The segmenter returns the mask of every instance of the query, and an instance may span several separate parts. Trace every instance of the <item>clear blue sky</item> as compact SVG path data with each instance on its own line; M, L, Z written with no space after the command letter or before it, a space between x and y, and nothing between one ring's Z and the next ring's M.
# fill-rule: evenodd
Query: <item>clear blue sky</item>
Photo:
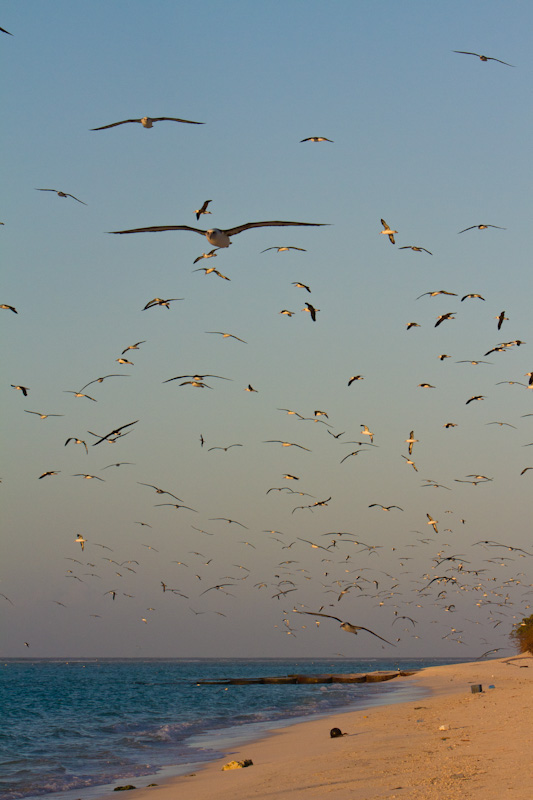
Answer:
M531 498L533 451L533 394L526 373L531 372L531 106L531 4L524 2L214 2L52 2L0 2L4 74L2 241L5 267L0 301L18 309L0 311L5 355L0 388L3 417L2 655L216 656L315 655L475 655L505 646L512 623L531 612L532 557L518 550L475 544L487 540L533 553ZM213 259L192 263L212 248L204 237L185 231L112 236L107 231L171 224L226 228L261 219L327 223L325 228L267 228L244 231ZM292 609L319 611L370 628L398 645L385 648L370 634L348 635L332 620L297 615ZM205 125L159 122L150 130L134 123L96 132L91 128L146 115L189 118ZM94 447L95 436L136 420L127 437ZM167 378L196 373L220 375L199 389ZM122 374L86 388L96 402L65 393L108 374ZM196 511L154 505L175 500L139 483L154 484ZM163 308L142 309L154 297L183 299ZM382 217L397 231L395 247L380 233ZM410 431L415 433L414 467L405 461ZM208 198L212 214L196 222L194 211ZM454 49L484 54L515 66L458 54ZM297 443L311 451L265 443L268 438ZM49 188L73 194L82 204L35 188ZM229 281L193 269L215 266ZM375 434L373 449L360 433L364 424ZM525 342L484 357L498 343ZM319 309L316 323L303 310L307 301ZM211 335L207 331L231 332L247 343ZM451 312L456 317L435 327L438 316ZM331 498L325 507L294 509ZM437 535L428 524L427 513L439 522ZM480 223L498 227L457 232ZM370 503L401 506L384 512ZM333 142L300 142L315 135ZM30 387L27 398L10 384ZM279 245L303 248L277 254ZM425 247L432 255L399 247ZM417 296L443 290L454 295ZM430 480L450 489L424 486Z

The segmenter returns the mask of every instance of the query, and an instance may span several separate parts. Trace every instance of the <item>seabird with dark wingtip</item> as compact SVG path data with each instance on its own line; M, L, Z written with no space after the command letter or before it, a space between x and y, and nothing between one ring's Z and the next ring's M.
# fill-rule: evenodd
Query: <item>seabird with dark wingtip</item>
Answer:
M506 230L506 228L489 224L481 224L479 225L474 225L462 230L463 231L457 232L460 234L469 230L476 229L480 230L484 230L491 227L494 228Z
M306 302L305 304L306 308L302 309L302 311L306 311L310 313L312 321L316 321L316 314L321 310L316 308L311 304Z
M88 453L88 449L87 445L85 441L77 438L75 437L69 437L66 441L64 446L66 446L72 441L76 443L76 444L80 444L84 446L86 450L87 455Z
M44 189L36 188L36 190L41 191L48 191L55 192L58 196L63 198L70 197L74 199L78 202L85 205L88 205L74 196L74 195L57 190L53 189Z
M30 389L27 387L20 385L12 385L10 386L16 390L20 390L24 396L25 397L27 396Z
M307 251L304 248L292 246L274 246L267 248L260 253L266 252L270 250L276 250L278 253L294 250L305 252Z
M433 255L430 251L425 248L418 246L403 246L398 248L399 250L406 249L410 249L415 252L425 252L430 255Z
M201 208L195 210L194 214L195 213L197 221L198 221L201 215L205 214L209 214L213 213L207 210L208 205L213 201L211 200L206 200L201 207Z
M161 121L173 121L188 124L196 124L194 125L205 124L202 122L197 122L179 118L171 118L167 117L153 118L147 116L139 119L130 119L117 122L91 129L93 131L102 130L130 123L140 123L145 128L153 128L153 123Z
M244 340L243 340L235 335L225 332L213 331L209 331L208 334L216 334L220 335L224 338L233 338L243 343L248 343Z
M416 298L417 300L422 298L423 297L428 295L431 297L435 297L439 295L456 296L457 296L457 293L450 292L445 290L439 290L435 291L429 291L424 293Z
M385 221L384 219L381 219L381 223L385 229L380 232L380 233L388 236L388 237L390 241L394 246L395 242L394 234L398 232L399 231L393 230L391 229Z
M294 612L304 614L329 618L331 618L341 623L340 628L345 631L356 635L361 629L375 636L379 639L390 645L395 646L390 642L369 629L365 627L352 624L332 615L316 612L300 611L296 609L293 609Z
M499 63L512 67L515 67L507 62L504 62L496 58L492 57L488 57L484 55L468 51L452 51L456 53L471 55L478 57L481 61L486 62L493 60Z
M61 417L65 415L60 414L44 414L40 412L36 412L27 410L25 410L25 413L28 413L33 414L39 416L41 420L47 419L49 417Z
M475 299L475 298L479 299L483 301L486 299L479 294L475 293L471 293L466 295L461 298L461 302L462 302L467 299Z
M184 298L175 298L163 299L157 297L147 303L143 309L144 310L157 306L165 307L168 309L170 308L169 303L180 300L184 300Z
M209 258L216 257L216 249L218 248L215 248L208 252L209 253L204 253L195 259L193 263L194 264L205 258Z
M298 444L284 441L280 440L266 440L262 443L280 443L283 447L287 447L294 446L307 451L311 452L309 449Z
M113 234L126 234L146 232L156 232L182 230L195 232L206 237L210 244L217 248L226 248L231 244L230 237L236 235L241 232L254 228L276 226L311 226L315 227L325 225L321 223L311 223L287 221L263 221L247 223L228 229L217 229L217 228L206 230L194 228L186 225L154 226L118 231L112 231Z

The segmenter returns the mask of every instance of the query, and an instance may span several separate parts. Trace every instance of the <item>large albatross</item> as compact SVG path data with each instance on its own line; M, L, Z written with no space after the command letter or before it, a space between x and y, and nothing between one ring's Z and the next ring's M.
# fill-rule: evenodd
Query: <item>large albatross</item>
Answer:
M364 626L360 626L347 622L345 622L335 616L318 612L300 611L296 609L292 609L296 613L305 614L322 617L331 618L341 623L340 628L345 631L357 635L358 631L363 630L373 635L388 644L395 646L395 645Z
M131 123L140 123L145 128L152 128L154 122L163 121L173 121L181 123L200 125L205 123L178 118L163 117L157 118L152 118L147 116L139 119L130 119L117 122L95 128L90 130L95 131L107 129L121 125Z
M286 221L263 221L259 222L250 222L228 229L215 229L204 230L185 225L155 226L119 231L109 232L115 234L126 234L146 232L157 232L175 230L182 230L195 232L201 235L205 235L210 244L218 248L226 248L231 244L230 237L249 229L268 226L320 226L325 224L319 223L313 223Z

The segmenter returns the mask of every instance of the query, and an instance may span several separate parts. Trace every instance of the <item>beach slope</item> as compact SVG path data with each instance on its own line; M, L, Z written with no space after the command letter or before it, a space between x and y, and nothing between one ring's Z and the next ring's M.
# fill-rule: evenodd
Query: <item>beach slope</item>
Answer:
M533 657L512 658L434 667L397 681L414 684L429 693L422 700L410 701L317 719L282 729L263 739L243 746L193 774L171 779L151 788L143 788L139 780L131 796L138 800L214 800L370 800L378 799L433 800L530 800L533 783ZM222 772L222 766L230 760L252 759L253 766ZM329 730L338 726L346 735L340 738L330 738ZM482 685L482 693L472 693L471 685Z

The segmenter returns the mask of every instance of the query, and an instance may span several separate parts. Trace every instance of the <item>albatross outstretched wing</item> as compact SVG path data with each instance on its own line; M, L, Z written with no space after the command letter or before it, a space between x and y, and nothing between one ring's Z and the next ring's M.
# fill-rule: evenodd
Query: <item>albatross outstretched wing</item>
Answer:
M248 223L229 229L225 229L224 232L228 236L233 236L245 230L258 227L279 226L320 226L325 224L319 223L311 223L287 221L264 221L260 222L254 222Z
M144 232L157 232L173 230L186 230L195 232L205 236L207 232L206 230L199 229L184 225L179 225L175 226L169 225L171 226L153 226L127 230L108 232L115 234L126 234Z

